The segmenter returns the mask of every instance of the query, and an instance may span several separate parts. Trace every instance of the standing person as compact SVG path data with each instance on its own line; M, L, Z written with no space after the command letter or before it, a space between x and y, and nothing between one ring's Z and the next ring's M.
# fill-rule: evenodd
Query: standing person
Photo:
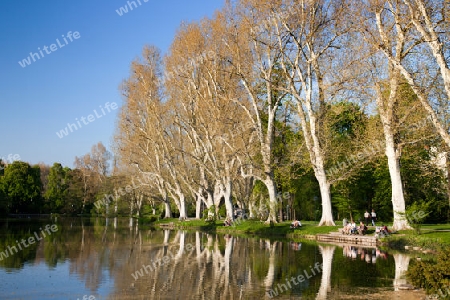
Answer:
M364 214L365 221L365 225L368 226L370 217L370 215L367 209Z
M375 226L376 226L375 223L377 219L377 216L374 210L375 209L372 209L371 216L372 225Z

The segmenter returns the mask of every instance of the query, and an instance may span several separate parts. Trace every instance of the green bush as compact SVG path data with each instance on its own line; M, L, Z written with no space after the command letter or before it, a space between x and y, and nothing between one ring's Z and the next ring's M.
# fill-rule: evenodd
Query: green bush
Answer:
M415 202L410 206L406 209L406 213L405 216L409 224L414 230L416 234L421 234L421 227L426 217L430 214L429 211L429 203L425 203L424 201L417 201L419 202Z
M204 210L203 213L203 219L209 222L215 222L217 218L216 211L216 207L215 205L211 205L209 208Z
M440 250L435 261L413 261L407 272L407 276L415 286L425 289L428 294L437 294L444 299L450 299L450 294L445 296L445 292L450 286L450 247L445 247Z
M225 218L227 214L226 213L226 209L225 205L221 205L223 206L220 206L218 213L218 218L220 219Z

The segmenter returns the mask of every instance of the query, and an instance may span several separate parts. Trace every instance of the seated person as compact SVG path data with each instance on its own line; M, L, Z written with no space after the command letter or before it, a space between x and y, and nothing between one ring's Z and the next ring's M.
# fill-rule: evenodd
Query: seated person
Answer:
M367 229L366 225L361 221L360 220L360 224L358 228L358 232L360 235L364 235L366 233Z
M232 225L231 222L230 218L226 218L224 222L224 226L231 226Z
M390 231L386 228L388 227L384 225L382 226L376 226L375 235L375 237L384 237L388 235L389 235Z
M375 229L375 236L378 237L380 235L381 231L381 227L380 226L376 226Z
M356 234L358 230L357 229L356 223L352 220L350 224L350 234Z
M344 218L343 221L343 227L346 227L348 223L348 222L347 218Z
M344 227L343 230L343 234L351 234L351 230L352 226L351 228L351 223L347 223Z
M301 222L297 220L294 220L291 224L290 228L298 228L302 226Z
M390 233L390 232L387 226L383 224L380 231L381 231L381 233L385 235L389 235Z

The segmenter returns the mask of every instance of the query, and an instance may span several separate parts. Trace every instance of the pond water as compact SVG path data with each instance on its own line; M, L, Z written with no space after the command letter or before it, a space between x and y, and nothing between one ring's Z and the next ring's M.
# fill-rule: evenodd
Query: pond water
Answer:
M363 295L375 291L393 291L403 282L402 275L409 265L410 256L399 253L387 253L375 248L367 249L347 246L321 245L311 242L295 243L288 241L195 232L156 230L136 224L133 220L96 218L88 219L13 219L0 221L0 299L272 299L341 299L353 295Z

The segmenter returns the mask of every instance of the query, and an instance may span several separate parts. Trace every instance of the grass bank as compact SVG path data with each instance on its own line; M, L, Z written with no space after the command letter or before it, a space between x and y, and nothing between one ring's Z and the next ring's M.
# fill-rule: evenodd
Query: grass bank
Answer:
M155 222L155 225L163 227L169 224L175 228L209 231L225 233L230 233L252 235L268 237L272 236L293 238L303 238L318 234L327 233L338 230L341 226L317 226L319 223L312 221L302 221L302 227L295 229L290 228L291 220L270 225L258 220L249 220L237 221L231 226L223 226L223 220L218 220L214 222L210 222L203 220L192 219L184 221L180 221L177 219L166 219Z
M341 222L337 221L335 226L317 226L319 222L309 221L302 221L302 227L297 229L290 229L290 221L281 222L276 224L270 225L258 220L248 220L238 221L232 226L225 227L222 220L218 220L214 222L209 222L204 220L192 219L184 221L180 221L177 219L165 219L153 223L157 226L167 226L168 223L174 228L193 230L250 235L265 237L280 237L292 239L309 239L318 234L325 234L338 231L342 226ZM406 246L419 247L424 249L437 250L442 247L450 247L450 224L436 224L432 225L423 225L420 236L411 230L397 232L381 240L383 245L393 249L404 250ZM374 228L369 226L368 235L374 234Z
M427 224L422 226L420 235L411 230L407 230L401 231L386 238L382 239L382 243L386 246L393 249L404 250L406 246L419 247L425 249L436 251L444 247L450 247L450 224Z

